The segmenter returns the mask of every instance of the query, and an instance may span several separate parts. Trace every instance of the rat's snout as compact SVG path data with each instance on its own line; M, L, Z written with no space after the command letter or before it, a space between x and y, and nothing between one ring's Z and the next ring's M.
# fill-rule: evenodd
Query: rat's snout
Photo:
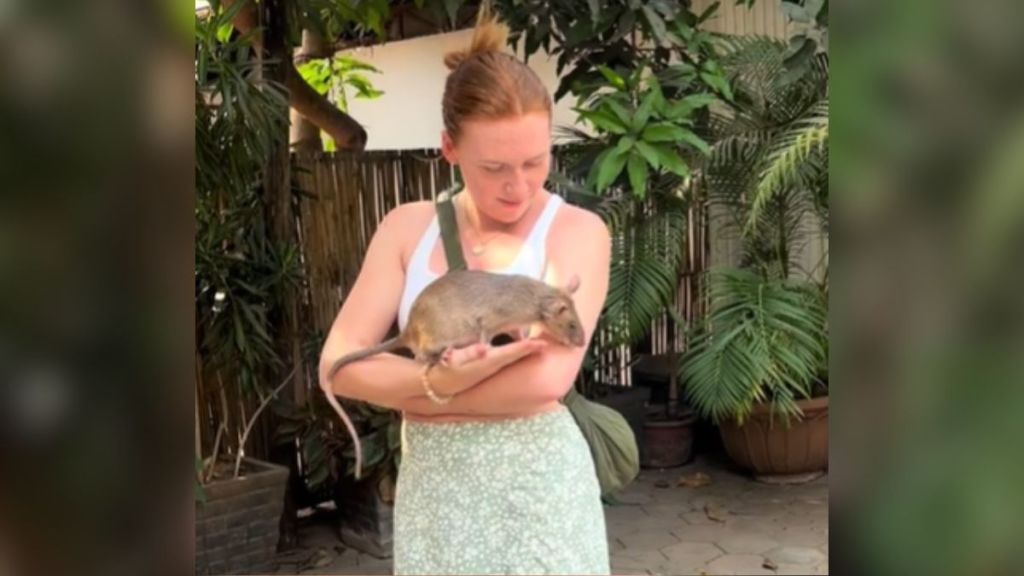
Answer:
M585 336L582 328L578 328L570 333L570 344L577 347L583 346L585 343Z
M562 335L563 333L562 344L566 346L579 347L585 345L585 334L583 328L577 320L570 320L563 328Z

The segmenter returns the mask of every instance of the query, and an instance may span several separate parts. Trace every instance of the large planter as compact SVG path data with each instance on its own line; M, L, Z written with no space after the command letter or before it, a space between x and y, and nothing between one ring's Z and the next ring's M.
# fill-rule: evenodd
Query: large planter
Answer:
M340 513L339 537L347 546L379 558L390 558L393 553L393 501L385 501L380 494L378 481L369 479L355 483L347 482L339 486L335 501Z
M822 474L828 468L828 414L829 398L825 396L796 402L804 413L804 419L790 422L789 428L778 414L772 415L768 404L757 404L743 426L737 426L734 421L724 422L720 425L720 431L726 451L735 463L747 470L752 471L757 479L770 482L796 482L812 479Z
M213 481L203 487L205 503L197 502L195 512L196 575L269 573L278 542L280 518L283 510L285 490L289 472L287 468L267 462L245 458L242 467L243 474L239 477Z
M645 468L670 468L684 465L692 459L693 451L694 429L697 418L693 411L686 411L677 417L671 418L650 418L644 425L642 448L641 466Z

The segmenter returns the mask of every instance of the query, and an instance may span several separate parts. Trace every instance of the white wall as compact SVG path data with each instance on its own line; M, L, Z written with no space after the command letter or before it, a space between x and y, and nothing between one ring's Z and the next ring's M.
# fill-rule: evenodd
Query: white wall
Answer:
M381 73L368 75L374 86L385 93L376 100L349 99L350 114L365 127L368 133L368 150L432 148L440 147L440 135L443 128L441 116L441 100L448 71L443 62L444 53L468 47L472 34L470 30L416 38L342 52L379 68ZM528 64L539 76L553 95L558 83L555 71L555 58L549 58L541 51L531 57ZM568 95L555 104L554 126L571 125L577 116L570 108L575 105L574 97Z
M788 38L790 31L790 25L782 12L780 0L758 0L753 7L747 7L731 1L721 2L714 16L704 24L704 28L712 32L729 34L756 35L763 35L778 38ZM717 0L693 0L691 11L699 15Z

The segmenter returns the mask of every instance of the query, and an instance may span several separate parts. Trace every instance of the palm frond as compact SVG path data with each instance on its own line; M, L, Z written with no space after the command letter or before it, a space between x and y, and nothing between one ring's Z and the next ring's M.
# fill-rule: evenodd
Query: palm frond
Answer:
M604 215L612 230L612 258L606 307L601 321L615 336L616 343L632 343L644 335L655 318L662 313L670 302L677 285L679 268L686 240L686 215L679 205L683 200L667 196L656 195L648 202L642 205L626 197L619 203L608 203Z
M748 225L752 226L757 220L768 201L781 190L798 184L798 172L816 152L824 153L829 135L829 124L828 120L829 104L827 99L811 108L806 116L795 121L791 128L781 134L767 151L764 166L761 170L756 190L751 203Z
M811 383L824 357L824 333L825 313L820 299L804 285L781 279L768 280L748 271L729 270L711 274L709 281L709 292L712 304L705 329L699 333L682 360L679 373L690 401L698 411L717 422L733 417L742 423L757 402L771 401L777 411L788 417L800 416L794 399L809 396Z

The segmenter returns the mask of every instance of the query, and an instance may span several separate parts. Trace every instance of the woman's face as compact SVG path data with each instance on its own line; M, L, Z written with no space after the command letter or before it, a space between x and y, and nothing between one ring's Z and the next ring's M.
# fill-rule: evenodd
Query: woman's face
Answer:
M450 163L459 165L464 181L476 207L484 215L501 223L515 223L527 213L535 196L542 190L550 171L551 128L549 115L542 111L499 120L473 120L464 122L458 142L453 142L447 133L442 134L442 151Z

